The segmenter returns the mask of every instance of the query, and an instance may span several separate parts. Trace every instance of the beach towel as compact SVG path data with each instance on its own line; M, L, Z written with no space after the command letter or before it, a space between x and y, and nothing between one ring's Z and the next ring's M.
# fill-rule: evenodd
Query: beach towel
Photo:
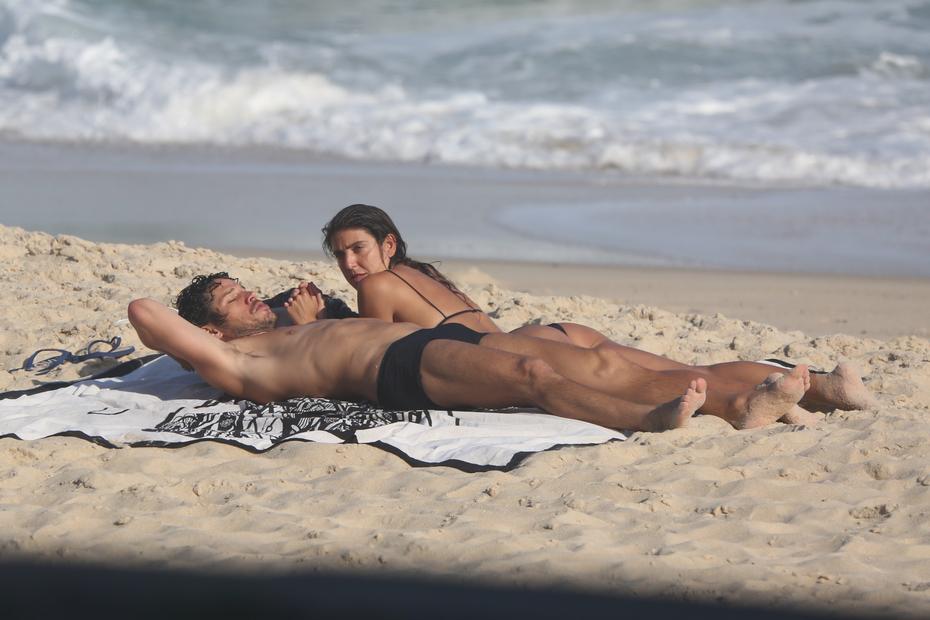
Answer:
M487 411L385 411L371 404L305 397L264 404L227 397L170 358L160 355L126 362L95 378L69 383L47 384L34 389L0 394L0 436L29 440L58 435L77 436L111 447L140 446L177 447L204 440L225 442L259 453L285 441L298 440L326 443L368 443L393 452L414 465L445 465L468 471L513 468L529 454L562 446L594 444L626 439L624 434L588 423L527 410Z

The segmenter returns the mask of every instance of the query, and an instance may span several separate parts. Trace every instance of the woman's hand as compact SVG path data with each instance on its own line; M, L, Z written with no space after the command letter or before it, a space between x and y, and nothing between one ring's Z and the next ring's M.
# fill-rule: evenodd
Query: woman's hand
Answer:
M321 318L325 318L325 304L321 290L314 283L302 282L292 291L290 299L283 304L288 315L295 325L300 325L312 322Z

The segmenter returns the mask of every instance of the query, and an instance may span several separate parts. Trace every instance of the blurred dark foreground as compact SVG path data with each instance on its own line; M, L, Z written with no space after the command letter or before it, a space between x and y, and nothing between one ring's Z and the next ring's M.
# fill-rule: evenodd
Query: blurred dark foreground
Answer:
M222 574L175 570L107 568L98 566L41 564L28 562L0 562L0 617L9 620L28 618L158 619L171 618L253 618L286 617L450 620L455 619L481 620L525 618L571 620L588 616L688 620L746 618L755 620L851 617L798 613L786 610L678 602L547 589L491 587L473 584L459 584L408 576L374 576L325 573L279 575L234 573Z

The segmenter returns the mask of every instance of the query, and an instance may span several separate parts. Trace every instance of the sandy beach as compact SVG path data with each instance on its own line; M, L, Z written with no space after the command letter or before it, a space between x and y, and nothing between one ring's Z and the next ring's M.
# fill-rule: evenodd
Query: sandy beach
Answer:
M659 595L667 598L921 616L930 612L930 459L930 344L915 307L897 322L916 326L910 333L883 326L880 339L851 330L838 289L816 286L827 303L820 324L790 324L799 296L771 295L768 280L744 277L740 285L772 315L761 315L749 304L718 315L707 306L644 304L617 290L595 297L573 292L575 274L555 268L537 272L558 294L536 295L514 289L538 289L540 280L480 264L447 266L468 293L509 329L530 321L576 320L607 332L615 340L691 363L776 356L829 369L841 359L857 364L880 403L874 410L822 414L812 426L775 425L739 433L715 417L696 417L688 428L660 434L635 433L629 441L540 452L510 472L467 473L444 467L414 468L396 456L370 446L291 443L259 455L209 441L182 448L108 449L77 438L56 437L35 441L0 439L0 552L4 558L220 570L294 571L314 568L354 573L417 574L505 585L558 585L614 594ZM127 301L142 294L166 301L196 273L227 269L263 294L273 294L307 277L348 301L355 301L335 268L327 262L236 257L172 242L143 245L98 243L4 226L0 230L3 301L0 390L25 389L41 381L25 372L8 372L36 347L78 348L93 338L118 335L146 354L124 316ZM887 280L871 296L907 299L926 294L926 284ZM114 361L65 364L42 380L67 380L95 374ZM782 313L778 329L759 320ZM804 291L801 276L790 285Z
M751 617L786 611L930 618L930 6L926 0L587 2L504 0L447 3L398 0L356 6L340 0L235 1L0 0L0 393L89 378L150 354L126 319L129 301L146 296L167 303L197 274L227 271L264 297L308 281L355 306L354 292L321 249L321 227L341 208L358 202L383 208L403 232L410 257L435 263L503 328L572 321L598 329L617 342L692 364L774 358L829 371L843 361L854 366L877 401L864 410L817 413L802 425L778 423L739 432L717 417L697 415L682 429L619 439L614 431L529 413L536 426L525 430L514 413L379 412L331 404L336 431L309 399L262 408L229 401L163 357L115 390L89 382L72 389L101 398L31 408L3 398L0 462L0 615L89 617L250 615L236 595L248 593L260 616L298 615L289 599L317 617L364 610L364 617L552 617L638 615L636 603L682 603L687 617L729 618L723 606L752 606ZM530 454L513 467L465 469L443 432L486 434L492 453L509 423L517 446L498 462L581 425L575 444ZM43 376L17 368L38 348L78 351L93 340L117 337L137 349L129 357L65 363ZM442 466L425 466L377 433L441 436ZM265 451L241 449L232 442L274 427L292 439ZM598 601L578 607L537 596L559 590ZM380 440L334 434L357 422L397 421L361 430ZM434 581L468 588L454 597L422 585ZM507 588L512 607L500 606L488 586ZM151 383L201 399L163 398ZM218 429L224 432L182 447L165 447ZM107 445L106 424L126 433ZM586 431L608 443L582 446ZM314 604L336 590L323 613Z

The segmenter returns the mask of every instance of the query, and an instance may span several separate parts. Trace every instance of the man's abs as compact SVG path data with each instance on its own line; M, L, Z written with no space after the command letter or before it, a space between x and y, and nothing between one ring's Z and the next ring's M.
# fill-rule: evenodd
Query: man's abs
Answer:
M345 319L337 321L317 321L307 325L281 328L270 332L233 341L243 380L243 397L264 402L300 396L313 396L352 400L375 400L378 368L385 351L391 343L417 330L417 326L406 324L394 324L372 319Z

